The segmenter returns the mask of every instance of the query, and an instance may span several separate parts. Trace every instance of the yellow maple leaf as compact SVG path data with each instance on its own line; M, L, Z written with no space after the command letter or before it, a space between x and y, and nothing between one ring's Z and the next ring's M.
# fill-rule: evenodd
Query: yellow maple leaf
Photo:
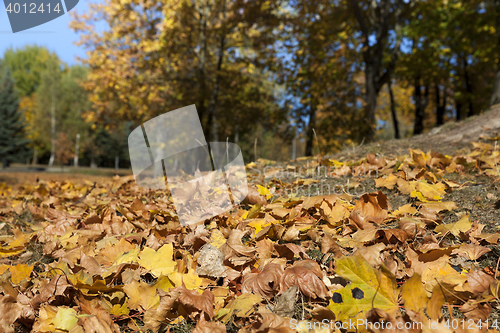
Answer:
M355 318L361 318L367 312L374 307L381 309L389 313L395 313L399 311L398 304L398 290L395 278L387 269L381 266L380 270L373 267L358 253L351 256L341 258L336 261L337 273L342 277L351 281L351 284L341 289L335 291L328 307L335 315L338 321L349 320Z
M22 281L29 278L33 269L34 266L29 266L25 264L18 264L18 265L10 267L10 271L12 275L11 278L12 283L17 284L18 284Z
M472 224L468 215L463 215L461 219L455 223L445 224L440 225L435 228L435 231L439 233L444 233L442 234L449 232L458 237L460 233L461 232L465 232L471 229L472 228Z
M195 289L201 286L202 280L196 273L194 270L189 270L189 272L188 273L183 275L182 280L187 289Z
M55 329L69 332L76 326L78 321L77 314L75 310L71 308L58 307L57 313L52 320L52 324L54 325Z
M226 239L222 233L219 229L214 229L213 231L212 229L210 240L211 238L210 244L217 248L219 248L224 244L226 243Z
M177 263L173 259L173 247L170 243L164 245L156 251L148 247L144 248L144 250L140 253L138 263L143 267L149 270L154 275L157 277L161 275L167 275L173 272Z
M420 312L427 308L427 304L428 300L427 294L421 280L421 276L415 272L412 277L405 282L402 288L401 294L405 304L405 308L406 308L415 312Z
M257 184L258 191L260 195L262 195L266 197L266 199L270 199L272 196L271 192L266 188L262 186Z
M54 332L55 328L53 322L53 320L56 315L58 311L58 307L54 306L46 304L47 305L42 305L39 312L35 322L33 326L33 332Z
M398 179L398 177L393 174L389 174L388 176L384 178L380 178L375 180L375 186L378 187L385 187L392 190L397 183Z
M151 286L141 281L142 282L134 281L123 286L123 291L127 294L128 298L128 307L131 309L142 309L146 310L157 307L160 303L160 299L157 293L157 290L155 286Z
M411 194L412 197L417 197L424 202L428 201L426 199L434 200L437 201L441 200L443 195L445 195L446 191L445 192L446 186L441 182L434 184L429 184L426 180L422 180L417 182L416 187L416 191L413 191ZM419 193L425 198L423 200Z
M263 300L259 295L243 293L228 304L222 309L217 313L217 318L222 318L223 323L227 323L231 318L234 314L239 317L248 317L253 311L253 306L259 302Z
M271 222L269 222L264 219L255 219L249 223L248 222L248 226L253 227L255 230L253 237L258 234L261 230L270 225L271 225Z
M126 252L125 252L118 256L113 263L113 265L117 265L123 263L132 263L140 261L138 257L139 249L137 248L130 251Z

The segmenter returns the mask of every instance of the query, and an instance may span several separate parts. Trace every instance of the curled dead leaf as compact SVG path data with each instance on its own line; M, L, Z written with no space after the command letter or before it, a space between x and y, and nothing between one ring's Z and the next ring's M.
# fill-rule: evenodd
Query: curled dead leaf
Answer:
M13 325L16 320L21 316L23 306L16 301L16 299L11 296L7 295L0 295L0 314L1 312L0 321L0 329L6 333L10 333L15 331Z
M185 288L187 287L183 284L179 287L175 288L170 291L173 292L178 292L179 296L177 297L176 301L183 305L183 308L187 311L188 315L193 316L198 313L203 312L208 315L211 320L214 316L214 296L210 290L206 289L203 294L199 294L196 290L192 290Z
M475 301L469 301L460 307L460 310L464 315L467 319L471 319L475 321L486 321L491 313L492 309L491 305L487 303L482 303Z
M289 288L295 285L299 287L299 289L306 297L315 298L319 297L325 299L331 296L331 294L322 280L323 274L320 266L314 260L303 260L299 261L296 261L293 266L286 269L282 277L281 286L281 292L285 292Z
M387 197L381 191L362 195L360 199L356 203L355 207L351 213L350 218L358 228L363 229L371 228L370 223L374 223L380 225L384 221L388 214L388 209L390 209Z
M387 163L384 157L380 156L378 157L373 153L369 153L367 156L367 162L372 165L376 166L379 168L383 168Z
M495 281L494 277L488 274L483 271L475 271L477 272L473 272L467 273L467 278L468 284L473 293L477 295L480 294L489 289L490 284L494 281Z
M248 186L248 193L246 197L242 202L244 203L251 204L258 204L265 205L267 204L267 200L265 196L261 195L256 187L252 186Z
M204 316L201 316L201 317L192 333L225 333L226 331L226 327L223 323L219 322L212 322L214 321L209 322L205 320Z
M279 287L281 282L281 278L284 272L280 265L272 263L266 265L261 273L250 273L245 275L241 289L242 293L254 293L266 298L271 298L279 292Z

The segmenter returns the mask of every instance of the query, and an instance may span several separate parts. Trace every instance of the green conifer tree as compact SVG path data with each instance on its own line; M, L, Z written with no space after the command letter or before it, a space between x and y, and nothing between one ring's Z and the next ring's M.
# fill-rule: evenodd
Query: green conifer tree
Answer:
M27 156L28 150L27 145L29 141L25 135L23 114L18 110L19 104L19 99L15 89L14 81L11 75L10 69L0 63L0 161L5 169L11 162L17 161L21 161Z

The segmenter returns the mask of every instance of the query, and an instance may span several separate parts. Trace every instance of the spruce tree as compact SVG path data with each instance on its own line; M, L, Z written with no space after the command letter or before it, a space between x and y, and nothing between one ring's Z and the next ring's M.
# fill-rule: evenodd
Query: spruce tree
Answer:
M24 120L22 114L18 109L19 105L19 99L15 89L14 81L11 75L10 69L0 63L0 161L4 167L8 166L10 162L17 161L21 161L26 157L28 152L27 145L29 141L25 135Z

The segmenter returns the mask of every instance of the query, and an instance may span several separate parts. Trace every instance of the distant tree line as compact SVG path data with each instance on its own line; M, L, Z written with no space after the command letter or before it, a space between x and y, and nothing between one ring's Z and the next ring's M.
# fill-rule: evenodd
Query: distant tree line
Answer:
M81 162L112 166L115 153L125 165L127 158L126 136L133 127L164 112L192 104L197 107L207 141L236 141L242 148L247 161L262 157L272 159L290 159L294 140L298 156L331 153L348 146L372 140L405 137L423 133L450 120L459 120L485 112L500 100L500 1L409 0L132 0L118 2L105 0L91 5L73 19L71 28L80 34L80 45L89 52L81 65L67 66L45 49L33 46L18 50L8 50L3 57L3 63L10 68L20 100L19 110L23 111L33 160L51 164L58 159L65 164L73 152L77 133L81 134Z
M73 165L75 161L75 150L78 136L79 156L78 165L113 167L115 162L115 156L119 156L122 167L129 167L126 136L129 124L123 121L111 131L106 123L98 123L89 121L84 117L91 107L88 93L84 87L88 73L88 68L82 65L67 66L56 55L45 48L34 45L29 45L20 49L7 49L1 61L3 71L12 83L12 89L6 89L0 86L0 96L8 94L12 99L17 101L15 120L22 125L22 139L7 137L5 141L17 146L23 145L23 149L5 155L9 161L36 164L63 165ZM2 122L1 130L9 127L7 123Z

